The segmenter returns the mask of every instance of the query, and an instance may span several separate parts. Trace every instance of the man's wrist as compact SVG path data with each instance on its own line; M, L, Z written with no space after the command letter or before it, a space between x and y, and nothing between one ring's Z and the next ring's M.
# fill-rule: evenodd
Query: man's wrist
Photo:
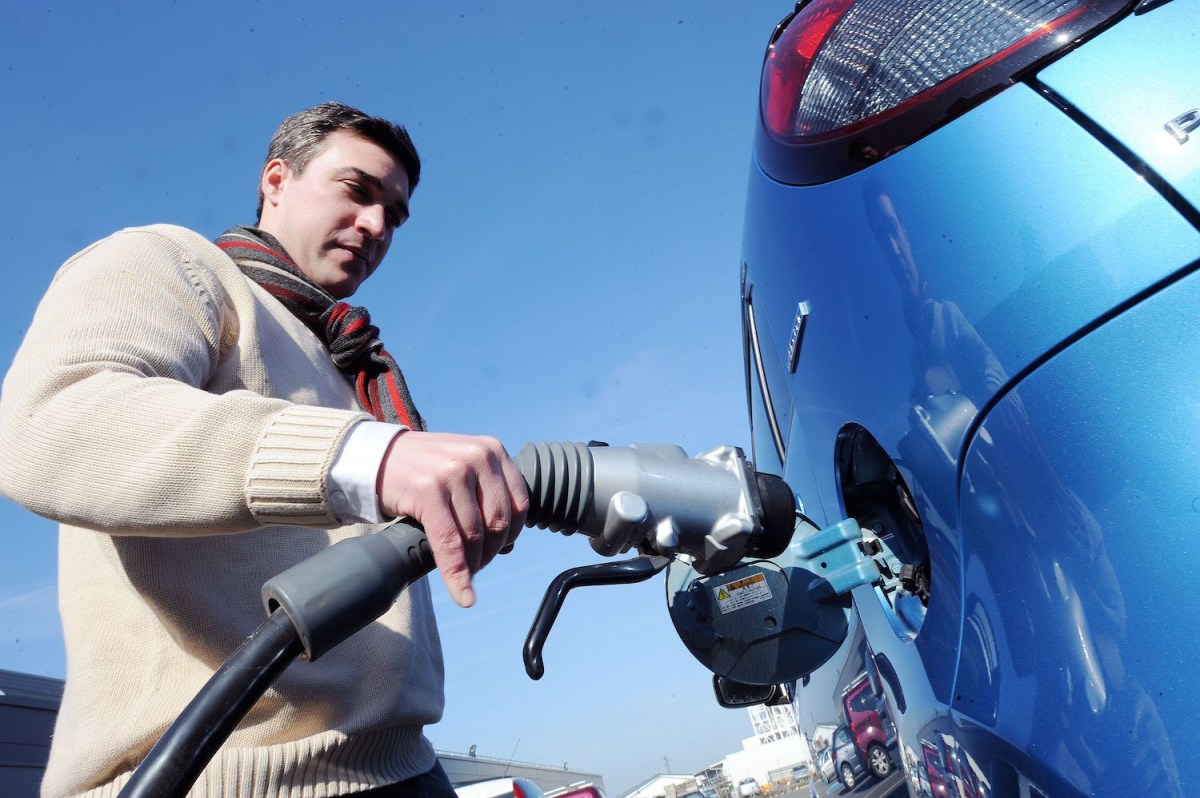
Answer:
M387 520L379 506L377 487L379 473L385 454L395 436L409 428L403 425L365 420L354 425L345 436L341 448L330 469L327 480L330 504L341 523L380 523Z

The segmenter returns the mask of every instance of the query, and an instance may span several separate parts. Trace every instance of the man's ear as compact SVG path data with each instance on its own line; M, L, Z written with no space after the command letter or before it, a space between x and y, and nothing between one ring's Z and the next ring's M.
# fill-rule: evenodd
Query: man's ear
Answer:
M282 159L276 158L268 162L264 167L260 179L260 187L264 201L264 208L268 205L273 206L277 205L285 182L290 176L290 170L288 166Z

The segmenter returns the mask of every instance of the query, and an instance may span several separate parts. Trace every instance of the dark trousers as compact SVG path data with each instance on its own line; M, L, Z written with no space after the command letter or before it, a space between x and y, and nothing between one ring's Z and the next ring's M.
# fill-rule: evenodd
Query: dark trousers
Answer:
M353 798L456 798L455 793L439 761L428 773L398 783L354 794Z

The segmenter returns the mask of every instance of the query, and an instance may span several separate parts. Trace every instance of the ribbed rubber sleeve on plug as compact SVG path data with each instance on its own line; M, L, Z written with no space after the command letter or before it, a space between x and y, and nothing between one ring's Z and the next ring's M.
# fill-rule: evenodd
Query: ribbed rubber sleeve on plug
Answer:
M527 525L568 534L578 531L581 522L591 509L593 492L593 460L589 448L582 443L538 442L526 444L513 459L525 479L530 495L530 507L527 517Z

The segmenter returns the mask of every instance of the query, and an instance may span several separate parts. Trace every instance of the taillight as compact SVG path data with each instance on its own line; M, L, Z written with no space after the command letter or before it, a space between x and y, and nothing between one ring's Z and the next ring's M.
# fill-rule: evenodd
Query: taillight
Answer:
M1023 71L1074 45L1126 7L1123 0L809 0L786 23L767 51L761 82L761 121L767 139L785 150L766 163L793 173L790 182L818 182L838 177L888 155L1012 83ZM815 163L786 165L789 156Z
M518 781L514 780L512 784L512 788L513 798L527 798L525 792Z

